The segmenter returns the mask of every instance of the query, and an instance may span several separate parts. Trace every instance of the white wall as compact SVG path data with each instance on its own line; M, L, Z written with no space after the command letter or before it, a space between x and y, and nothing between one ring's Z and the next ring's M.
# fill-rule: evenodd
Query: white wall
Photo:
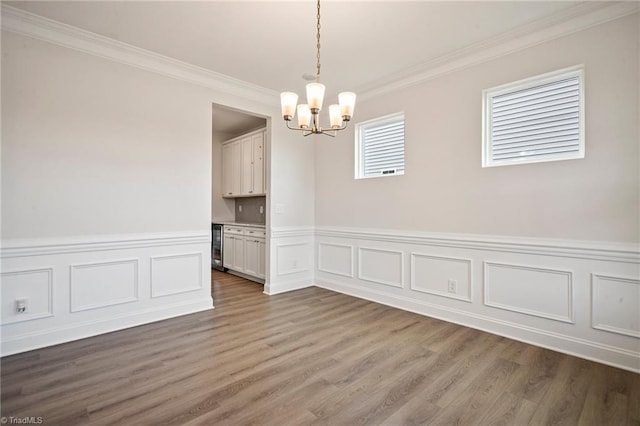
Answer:
M2 202L3 239L60 237L78 235L115 234L206 229L210 202L210 104L205 93L176 81L35 40L30 40L8 33L3 38L2 88L3 116Z
M635 15L621 19L431 80L405 90L359 103L355 115L356 122L401 111L406 112L405 142L406 170L404 176L354 180L354 143L353 128L330 142L325 139L316 143L316 224L321 225L419 230L434 232L461 233L620 242L640 242L639 200L638 19ZM487 88L577 64L585 65L586 121L586 159L491 168L481 168L481 91Z
M13 353L205 309L212 308L209 271L212 152L211 104L217 103L266 117L279 117L278 97L234 85L198 69L137 50L107 39L50 22L3 6L2 61L2 331L2 354ZM272 222L281 227L313 224L313 146L299 144L298 135L278 127L273 130L270 151L277 172L266 179L272 200L285 206ZM14 299L28 298L30 312L21 315L14 312ZM275 274L266 278L276 287L283 278Z
M333 140L316 141L316 170L315 285L640 372L640 340L639 159L639 16L632 15L458 71L397 92L358 103L355 113L358 122L404 110L406 174L401 176L354 180L354 128ZM577 64L584 64L586 107L586 159L491 168L481 168L481 93L483 89Z

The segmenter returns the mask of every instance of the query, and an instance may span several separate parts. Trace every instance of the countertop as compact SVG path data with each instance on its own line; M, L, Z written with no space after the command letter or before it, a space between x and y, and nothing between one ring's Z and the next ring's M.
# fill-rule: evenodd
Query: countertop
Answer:
M233 225L247 227L252 227L262 229L266 229L266 225L265 224L251 223L247 223L231 221L222 221L220 222L211 222L213 223L217 223L225 225Z

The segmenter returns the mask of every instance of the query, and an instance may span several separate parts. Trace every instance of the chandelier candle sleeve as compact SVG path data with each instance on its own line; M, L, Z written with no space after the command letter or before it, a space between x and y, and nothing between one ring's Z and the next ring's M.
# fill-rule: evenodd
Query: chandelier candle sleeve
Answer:
M352 92L343 92L338 95L341 113L342 117L352 117L355 105L356 94Z
M341 109L340 105L336 104L333 104L329 106L330 118L330 124L333 130L341 127L343 123L342 117L341 114Z
M295 114L298 97L297 93L287 92L281 93L281 98L282 114L284 117L288 117L293 118Z
M308 128L311 120L311 110L307 104L301 104L297 106L298 118L298 123L299 127L304 129Z
M310 83L306 85L307 101L308 105L311 110L316 110L320 111L322 108L323 101L325 89L324 85L320 83Z

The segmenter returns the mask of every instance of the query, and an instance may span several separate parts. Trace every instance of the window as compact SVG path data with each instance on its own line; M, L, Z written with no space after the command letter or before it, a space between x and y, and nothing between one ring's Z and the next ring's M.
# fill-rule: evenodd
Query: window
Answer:
M404 174L404 113L399 113L363 122L356 125L356 171L355 175L356 179L363 178Z
M583 67L578 66L489 89L483 91L483 167L584 158L584 112Z

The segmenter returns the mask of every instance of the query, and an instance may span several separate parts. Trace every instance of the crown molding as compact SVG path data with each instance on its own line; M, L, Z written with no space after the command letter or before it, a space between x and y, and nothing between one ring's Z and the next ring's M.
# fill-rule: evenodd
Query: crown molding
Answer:
M8 31L125 64L173 78L270 106L279 105L279 94L275 91L222 74L127 44L110 38L9 6L2 4L2 30Z
M357 88L359 100L368 100L416 85L435 78L485 62L613 20L638 12L640 4L633 2L584 2L566 10L500 35L439 57ZM279 105L279 94L275 91L143 49L69 25L6 5L2 3L2 29L132 66L273 107Z
M485 62L546 42L614 20L640 11L640 4L635 2L584 2L546 18L538 20L491 38L447 54L358 88L357 92L360 100L367 100L404 89L447 74L455 72Z

